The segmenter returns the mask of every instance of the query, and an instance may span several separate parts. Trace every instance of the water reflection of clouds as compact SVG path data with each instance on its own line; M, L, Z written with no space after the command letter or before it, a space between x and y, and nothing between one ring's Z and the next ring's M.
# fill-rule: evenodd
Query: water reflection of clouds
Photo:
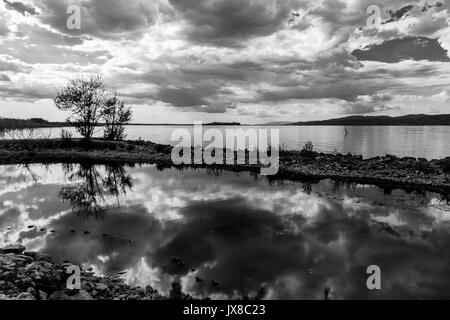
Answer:
M165 292L169 290L171 280L180 279L185 290L199 296L213 294L217 297L255 295L263 285L268 299L292 298L322 299L325 288L329 288L335 298L420 297L447 297L446 289L450 281L442 278L450 270L446 250L450 240L447 221L448 206L436 203L432 195L424 206L422 198L397 191L387 195L373 187L355 186L351 189L337 188L326 182L313 186L311 192L305 192L300 183L271 184L246 174L225 173L218 178L208 175L203 171L156 170L152 165L126 169L133 179L132 191L122 195L120 207L114 206L113 198L102 219L85 219L71 212L71 206L58 198L62 186L83 181L69 181L60 166L53 165L48 168L33 166L33 171L39 175L39 184L26 184L20 179L5 179L14 171L9 167L0 167L0 184L9 190L0 194L0 225L2 244L20 239L34 248L42 248L58 260L92 264L99 274L109 274L129 270L125 277L130 284L151 284ZM366 275L365 268L370 264L380 264L383 274L383 291L370 293L365 286ZM44 232L26 227L30 224L46 228ZM219 282L219 286L211 287L211 280ZM173 264L174 256L183 262ZM195 276L205 281L196 282Z

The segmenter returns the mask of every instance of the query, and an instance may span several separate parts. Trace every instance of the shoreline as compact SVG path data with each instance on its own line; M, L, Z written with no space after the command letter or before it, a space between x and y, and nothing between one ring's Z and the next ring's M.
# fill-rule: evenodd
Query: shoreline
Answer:
M345 182L377 185L383 188L392 189L399 188L413 191L417 189L446 194L450 193L450 158L428 160L419 158L407 157L400 158L392 155L365 159L360 155L352 155L332 154L310 151L292 151L280 150L278 173L268 179L280 179L312 181L330 179ZM171 160L171 154L172 146L158 144L147 141L124 141L116 142L101 140L86 141L79 139L64 140L60 139L44 139L40 140L0 140L0 165L28 164L43 163L43 164L88 162L94 164L101 164L113 162L124 164L154 164L162 167L189 168L202 168L218 170L259 172L260 166L247 164L237 165L174 165Z
M61 264L53 262L50 256L41 252L25 251L25 247L20 244L13 244L0 249L0 300L160 300L175 299L192 300L193 298L189 295L182 293L179 283L173 282L169 296L164 296L150 286L142 287L133 287L126 284L120 274L107 276L95 276L90 267L85 267L65 262ZM80 271L80 289L67 289L67 283L74 283L69 277L75 273L67 267L76 266Z

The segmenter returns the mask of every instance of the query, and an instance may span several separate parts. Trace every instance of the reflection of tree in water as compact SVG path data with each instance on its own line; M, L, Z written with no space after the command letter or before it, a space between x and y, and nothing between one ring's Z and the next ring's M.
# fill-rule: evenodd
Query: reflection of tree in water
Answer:
M303 183L302 188L304 193L307 193L305 194L310 195L312 192L312 183L306 182L307 183Z
M62 165L66 176L70 180L78 183L62 187L59 195L61 200L69 202L76 213L85 217L94 217L99 218L103 216L106 209L109 205L106 200L106 196L112 196L116 202L116 206L120 206L120 196L126 194L127 190L132 188L132 179L130 175L127 175L124 166L119 164L108 164L104 166L104 173L100 170L102 167L86 163L76 165L70 164Z
M443 202L447 203L445 204L450 204L450 192L445 192L447 193L442 193L438 195L438 201L442 203Z

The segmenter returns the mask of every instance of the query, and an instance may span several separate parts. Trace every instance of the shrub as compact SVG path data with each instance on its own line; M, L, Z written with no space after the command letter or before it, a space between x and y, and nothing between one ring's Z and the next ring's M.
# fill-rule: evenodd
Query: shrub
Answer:
M61 139L65 140L66 141L71 141L73 137L73 135L69 130L63 129L61 131Z
M450 158L447 158L443 160L441 164L441 167L445 175L450 175Z
M431 173L433 172L433 168L431 166L428 161L424 160L420 160L416 162L416 170L425 173Z
M130 108L126 107L124 101L119 100L116 95L107 100L104 108L103 117L105 124L104 138L113 141L124 140L125 136L124 132L125 130L125 125L131 121L132 116L132 112Z
M302 152L309 153L313 152L313 148L314 148L312 141L308 141L304 146L303 145Z

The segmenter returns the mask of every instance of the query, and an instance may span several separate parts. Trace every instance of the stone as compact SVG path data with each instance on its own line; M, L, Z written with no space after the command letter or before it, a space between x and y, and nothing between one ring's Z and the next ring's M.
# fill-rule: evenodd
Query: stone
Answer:
M33 262L33 258L29 256L25 255L19 255L17 258L21 259L23 262L29 263Z
M104 291L108 290L108 286L106 284L102 283L97 283L96 288L96 290L100 291Z
M139 287L138 286L135 290L135 293L140 296L141 296L145 295L146 291L143 289Z
M147 285L145 289L146 293L151 294L153 294L155 291L152 286L148 285Z
M86 291L84 290L80 290L77 294L70 297L70 300L94 300L92 296Z
M51 257L47 254L41 252L37 252L35 256L35 260L40 261L44 261L51 262Z
M27 289L27 292L31 294L33 297L36 296L36 292L34 288L30 287Z
M15 298L18 300L35 300L34 297L34 296L27 292L25 292L20 294Z
M69 296L65 293L62 291L54 291L48 298L48 300L69 300Z
M13 257L8 255L2 254L0 254L0 264L2 267L11 266L15 264Z
M47 293L43 292L45 291L39 290L39 299L42 300L47 300L48 298L48 297Z
M15 244L13 245L9 245L5 247L4 247L0 249L4 252L3 253L7 254L11 253L15 254L19 254L25 251L25 247L23 245L19 244Z

